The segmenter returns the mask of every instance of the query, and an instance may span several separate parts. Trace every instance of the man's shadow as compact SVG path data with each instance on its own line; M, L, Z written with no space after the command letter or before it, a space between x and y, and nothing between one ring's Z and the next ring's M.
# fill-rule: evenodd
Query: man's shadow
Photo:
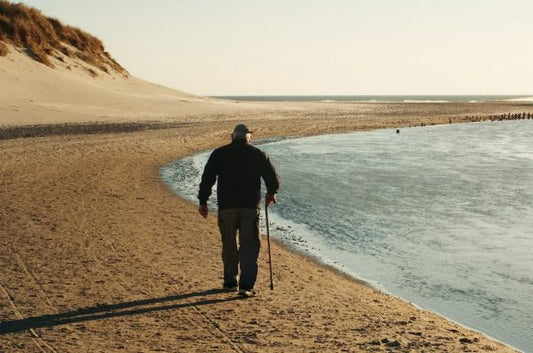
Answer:
M214 304L242 299L237 296L218 298L205 298L194 301L186 301L187 299L197 297L210 296L228 292L221 289L213 289L209 290L184 294L134 301L112 304L101 304L91 307L83 308L63 313L31 317L23 319L0 322L0 335L45 327L52 327L60 325L99 320L108 318L121 317L149 313L153 312ZM166 305L155 305L161 303L169 303Z

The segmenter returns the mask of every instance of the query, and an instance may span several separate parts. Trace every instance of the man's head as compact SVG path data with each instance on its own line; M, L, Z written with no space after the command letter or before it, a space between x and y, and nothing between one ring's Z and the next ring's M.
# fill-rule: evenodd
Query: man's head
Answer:
M247 142L251 140L252 131L244 124L239 124L235 126L235 127L232 134L232 139L233 141L238 140L243 140Z

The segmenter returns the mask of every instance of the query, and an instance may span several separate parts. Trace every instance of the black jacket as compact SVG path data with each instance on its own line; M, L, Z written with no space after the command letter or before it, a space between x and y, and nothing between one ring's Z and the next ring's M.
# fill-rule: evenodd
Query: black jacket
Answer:
M210 156L203 173L198 198L201 205L206 205L213 186L218 175L217 193L219 210L231 208L259 208L260 199L261 177L265 181L267 192L271 195L275 195L279 188L279 180L274 168L266 154L243 140L235 140L229 144L214 150Z

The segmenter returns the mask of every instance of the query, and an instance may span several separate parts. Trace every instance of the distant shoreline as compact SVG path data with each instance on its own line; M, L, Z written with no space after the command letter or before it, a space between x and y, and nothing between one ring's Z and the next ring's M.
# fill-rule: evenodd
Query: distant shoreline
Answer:
M259 101L263 102L267 101L278 102L345 102L370 103L467 103L500 102L529 102L533 103L533 94L526 94L522 95L248 95L210 96L211 98L244 101Z

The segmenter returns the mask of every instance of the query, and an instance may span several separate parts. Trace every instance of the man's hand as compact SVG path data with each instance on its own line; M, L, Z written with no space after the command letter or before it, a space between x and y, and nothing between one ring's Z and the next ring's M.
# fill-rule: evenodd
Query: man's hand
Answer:
M268 208L271 203L276 203L276 197L275 195L271 195L268 193L266 193L265 196L265 207Z
M202 217L207 218L208 214L208 209L207 205L199 205L199 213Z

